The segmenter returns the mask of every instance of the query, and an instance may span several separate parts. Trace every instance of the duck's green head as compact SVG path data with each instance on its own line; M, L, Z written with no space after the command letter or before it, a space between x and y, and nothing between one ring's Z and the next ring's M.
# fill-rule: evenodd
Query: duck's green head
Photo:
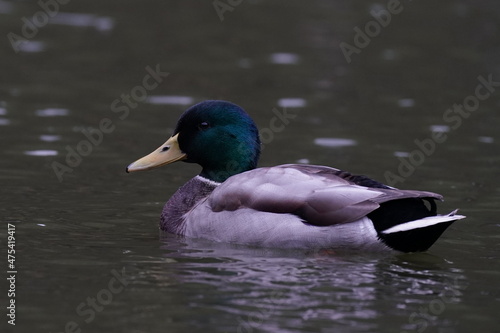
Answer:
M179 119L173 135L165 143L152 153L136 161L128 166L127 172L146 170L181 160L199 164L203 167L201 176L217 182L222 182L231 176L255 168L260 154L260 142L258 132L254 122L242 108L230 102L214 100L202 102L191 107L184 112Z

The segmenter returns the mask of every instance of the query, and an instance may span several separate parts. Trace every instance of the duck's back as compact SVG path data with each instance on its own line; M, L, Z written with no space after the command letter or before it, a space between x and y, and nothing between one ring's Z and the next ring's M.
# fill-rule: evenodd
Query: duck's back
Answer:
M216 212L227 210L232 211L244 207L260 211L278 213L292 213L297 215L310 225L327 226L353 222L379 208L381 203L408 198L424 198L429 200L442 199L441 195L430 192L397 189L387 186L363 176L356 176L344 171L322 166L289 164L273 167L256 169L231 177L214 191L210 196L208 200L211 209Z

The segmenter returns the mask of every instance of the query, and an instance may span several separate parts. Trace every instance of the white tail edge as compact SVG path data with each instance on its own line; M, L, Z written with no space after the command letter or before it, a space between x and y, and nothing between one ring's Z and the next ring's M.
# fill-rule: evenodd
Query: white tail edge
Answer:
M458 220L465 218L465 216L461 215L456 215L457 209L446 215L442 215L432 216L408 222L394 226L381 232L381 233L386 234L412 230L414 229L423 228L438 224L440 223L453 221Z

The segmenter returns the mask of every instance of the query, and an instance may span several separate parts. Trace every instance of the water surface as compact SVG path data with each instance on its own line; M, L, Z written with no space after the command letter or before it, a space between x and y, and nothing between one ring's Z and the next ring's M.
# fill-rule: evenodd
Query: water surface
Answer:
M189 1L89 1L63 4L44 25L44 10L35 3L0 1L0 24L5 37L0 48L0 78L1 184L2 252L7 250L7 223L16 224L16 327L1 322L12 332L61 332L66 331L99 332L466 332L500 332L499 235L498 204L500 200L498 114L500 92L497 86L464 116L446 111L474 96L481 79L499 81L499 5L493 1L401 2L402 10L365 45L346 59L339 44L355 45L356 31L375 19L369 12L385 10L388 3L364 1L244 1L219 15L211 2ZM189 105L205 99L226 99L241 105L251 114L265 135L261 166L296 162L328 165L362 174L405 189L419 189L442 193L447 200L439 206L442 213L458 208L468 218L454 224L426 254L382 254L285 251L239 247L158 234L160 209L172 193L200 170L196 165L176 164L154 171L127 176L124 166L159 146L170 134L180 113ZM23 37L23 17L32 20L36 14L41 26L15 50L7 37L11 32ZM272 118L284 110L295 116L279 131L270 131ZM425 157L402 174L402 161L418 161L419 154ZM434 132L447 139L436 144ZM9 289L3 280L2 295Z

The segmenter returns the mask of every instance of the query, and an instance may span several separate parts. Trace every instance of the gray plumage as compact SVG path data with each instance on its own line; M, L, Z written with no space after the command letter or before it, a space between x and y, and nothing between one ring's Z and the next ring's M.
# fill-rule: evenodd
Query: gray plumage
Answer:
M388 249L380 241L376 230L367 215L377 209L382 203L394 200L408 198L431 198L441 200L441 195L432 192L401 190L389 187L362 176L356 176L330 167L307 165L283 165L274 167L254 169L231 177L223 183L219 184L199 176L195 177L178 190L165 206L163 211L161 226L163 230L187 236L250 245L293 248L346 247L377 249ZM453 216L437 216L436 223L459 219L461 215ZM427 224L431 223L428 217Z

